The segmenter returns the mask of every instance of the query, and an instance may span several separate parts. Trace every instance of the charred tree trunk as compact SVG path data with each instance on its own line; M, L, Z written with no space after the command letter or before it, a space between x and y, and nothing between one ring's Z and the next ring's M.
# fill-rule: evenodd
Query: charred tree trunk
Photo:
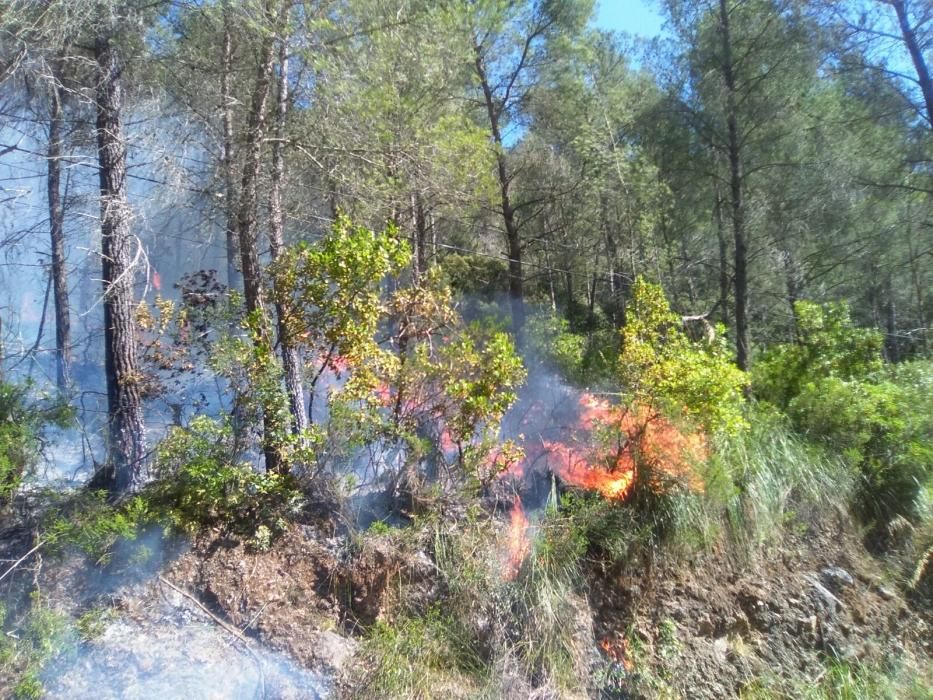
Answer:
M51 268L50 273L52 281L56 324L56 379L58 388L62 391L66 390L71 380L71 342L69 294L68 290L64 241L64 207L61 195L61 162L63 146L63 115L62 94L58 82L54 81L51 91L47 169L47 189L50 226L51 252Z
M722 53L722 71L726 95L727 145L730 175L731 213L734 244L734 272L736 359L738 367L743 370L749 369L748 286L747 270L748 258L748 246L744 215L741 146L737 122L736 84L733 66L729 12L726 0L719 0Z
M511 199L511 178L508 167L500 126L501 107L497 104L487 73L480 47L475 46L475 67L482 89L493 142L496 153L497 177L499 186L500 202L507 243L510 306L514 336L519 347L523 345L523 333L525 321L523 263L523 248L516 216L516 211Z
M221 64L221 98L223 145L223 169L225 192L225 211L227 274L227 285L230 290L241 290L243 286L242 276L239 269L240 255L236 222L236 205L237 199L235 169L233 112L233 101L230 84L233 58L233 45L232 30L229 9L225 4L223 10L224 31Z
M271 31L263 41L260 51L245 140L237 224L245 302L247 313L258 320L260 337L256 339L257 345L271 348L267 330L263 283L258 250L258 182L261 166L263 144L266 132L266 114L275 57L273 36ZM275 443L278 427L275 423L275 411L264 405L263 410L263 446L267 471L274 472L287 470ZM265 14L270 23L274 19L270 1L265 4Z
M272 166L269 208L270 217L269 236L272 261L276 260L284 249L284 232L285 218L282 197L285 173L284 150L285 129L288 104L288 42L283 38L280 47L278 93L275 130L275 137L272 143ZM302 366L300 352L289 331L284 309L277 304L278 334L290 410L293 418L292 431L298 435L308 428L308 417L304 408L304 395L302 377Z
M911 26L908 11L908 0L888 0L895 10L904 43L911 57L917 76L917 81L921 90L927 112L926 117L929 124L933 127L933 82L921 47L916 36L915 29Z
M110 487L119 492L136 489L141 483L141 469L145 455L144 426L142 413L133 291L133 237L130 231L131 213L127 199L126 176L126 149L121 117L122 99L121 68L117 49L107 37L99 37L95 44L95 56L99 72L96 94L96 133L99 166L105 359L109 428L109 450L113 472Z

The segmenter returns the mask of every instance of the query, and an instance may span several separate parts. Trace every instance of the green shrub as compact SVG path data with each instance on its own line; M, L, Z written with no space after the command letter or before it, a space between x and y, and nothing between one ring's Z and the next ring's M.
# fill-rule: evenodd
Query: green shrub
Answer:
M717 339L710 342L693 342L684 331L681 319L672 311L660 285L653 285L639 277L635 283L626 325L622 332L622 350L619 361L622 382L635 404L653 408L674 415L681 414L696 421L709 433L740 431L748 427L743 415L744 402L743 392L747 382L746 374L735 367L721 333Z
M795 308L798 320L798 343L778 345L762 355L754 370L754 386L756 395L786 411L798 431L843 458L861 478L855 501L858 512L868 519L885 521L896 515L918 516L919 502L933 471L933 398L933 371L929 362L918 361L895 367L884 367L881 352L884 338L877 330L855 328L845 304L818 305L800 301Z
M731 537L746 553L773 541L787 528L805 516L807 511L846 507L855 487L855 473L841 459L830 456L798 435L784 416L765 406L758 406L750 416L751 430L742 434L720 437L711 459L705 468L706 500L714 511L724 512Z
M154 521L155 515L151 512L148 500L140 495L120 504L111 503L107 491L80 490L66 495L58 495L44 516L40 535L49 551L59 551L72 547L76 547L102 564L108 562L112 548L118 540L134 540L140 528Z
M799 339L794 343L776 345L757 357L753 371L753 388L757 397L783 409L802 391L806 384L823 378L834 377L845 380L863 378L882 369L883 336L877 330L856 328L851 319L846 303L832 303L821 305L805 301L795 303Z
M205 525L224 525L233 531L245 534L255 534L261 525L276 534L283 529L286 517L299 511L303 502L290 476L274 473L258 473L245 464L234 462L233 434L229 424L200 415L186 428L174 428L158 447L155 465L156 479L144 494L155 516L182 530L190 531Z
M30 399L30 385L15 385L0 380L0 509L8 504L25 477L37 462L40 450L42 429L49 424L63 426L71 416L71 410L62 402Z
M363 648L364 663L368 668L355 691L365 691L369 697L388 698L432 698L452 684L454 697L464 697L463 691L476 684L477 678L482 675L483 665L470 644L469 635L455 618L444 614L435 605L423 615L405 615L390 624L379 620L368 632Z
M788 406L788 412L800 431L842 455L861 475L861 483L856 504L860 513L867 518L886 520L896 515L916 517L918 513L918 498L924 485L933 473L933 415L924 410L923 399L915 388L890 381L849 381L836 377L828 377L805 385Z
M544 362L569 380L578 384L592 385L611 378L616 372L620 345L617 331L605 323L587 331L574 330L570 321L548 313L538 313L529 317L526 327L526 342L532 356Z
M41 679L41 674L45 666L60 655L75 650L78 638L67 616L49 607L38 593L34 593L28 610L16 620L12 619L0 604L0 630L13 632L9 634L0 633L0 696L15 698L19 700L37 700L46 694Z

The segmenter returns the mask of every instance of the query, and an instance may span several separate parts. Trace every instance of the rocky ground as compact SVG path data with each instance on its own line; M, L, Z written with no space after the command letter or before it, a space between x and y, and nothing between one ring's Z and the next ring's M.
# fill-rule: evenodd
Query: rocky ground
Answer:
M619 573L591 570L590 602L593 607L597 639L621 669L616 686L631 695L650 697L661 688L684 698L731 698L758 680L786 689L820 680L828 659L877 664L909 655L926 663L933 652L930 606L920 598L908 602L844 520L816 523L802 531L789 534L779 545L762 552L751 561L735 562L720 551L686 565L664 566L649 572Z
M360 638L365 626L395 610L400 591L429 600L439 595L434 565L428 553L407 547L403 550L392 537L370 537L356 544L316 526L294 524L266 551L257 551L216 531L201 533L190 545L143 539L93 576L78 556L32 569L45 598L75 613L92 608L106 610L103 632L45 671L48 698L152 698L313 698L334 695L353 696L353 689L339 685L359 660ZM907 655L928 664L932 652L930 598L907 599L845 521L824 521L788 535L782 544L741 562L722 551L676 565L656 563L616 571L590 562L586 571L587 589L580 598L586 628L578 637L592 640L585 658L599 678L593 687L579 692L609 698L731 698L763 678L773 687L819 680L828 658L874 663Z

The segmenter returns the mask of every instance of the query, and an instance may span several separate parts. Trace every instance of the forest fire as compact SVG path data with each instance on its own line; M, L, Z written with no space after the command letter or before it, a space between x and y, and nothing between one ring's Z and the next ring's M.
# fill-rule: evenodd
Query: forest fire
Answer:
M621 454L612 469L605 469L592 463L585 454L578 452L568 444L544 441L543 445L549 456L548 465L561 479L570 485L584 489L596 491L608 500L622 500L627 496L634 481L635 471L634 463L626 453Z
M542 476L551 472L568 486L598 493L606 500L622 502L631 494L639 468L649 468L646 478L650 488L667 489L673 480L695 490L703 489L702 481L692 465L705 458L707 449L703 434L684 432L659 413L644 407L618 406L588 393L582 393L577 401L578 409L568 425L555 425L555 418L540 405L529 407L521 423L524 429L537 428L538 438L526 439L524 434L519 436L521 440L520 457L510 460L505 458L501 447L493 451L488 462L500 465L500 478L522 483L536 474ZM528 521L517 496L510 511L507 578L514 578L530 547L527 535Z
M523 562L530 550L531 542L528 532L529 526L529 521L523 507L520 496L516 494L513 499L513 503L510 513L510 519L507 540L507 555L504 575L507 580L514 580L517 576Z

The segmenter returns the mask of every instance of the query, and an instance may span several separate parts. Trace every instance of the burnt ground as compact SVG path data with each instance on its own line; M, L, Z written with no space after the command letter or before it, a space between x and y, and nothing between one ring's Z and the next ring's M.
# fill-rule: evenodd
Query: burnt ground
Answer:
M46 672L47 697L179 697L179 688L189 688L184 697L312 698L338 694L353 697L353 688L335 686L360 660L360 637L369 623L390 618L400 595L438 599L440 589L431 557L416 544L399 545L398 538L369 536L352 541L314 526L293 524L267 551L257 551L219 531L204 531L190 543L160 548L156 560L144 565L128 554L102 574L88 575L88 564L77 557L47 561L32 575L46 599L75 613L96 606L109 609L107 630ZM830 657L872 664L909 656L927 665L932 652L929 598L908 601L846 521L819 521L749 560L739 561L723 550L678 563L657 563L618 571L590 562L586 569L587 624L602 650L590 696L609 698L733 698L752 683L766 679L771 687L792 689L821 678Z

